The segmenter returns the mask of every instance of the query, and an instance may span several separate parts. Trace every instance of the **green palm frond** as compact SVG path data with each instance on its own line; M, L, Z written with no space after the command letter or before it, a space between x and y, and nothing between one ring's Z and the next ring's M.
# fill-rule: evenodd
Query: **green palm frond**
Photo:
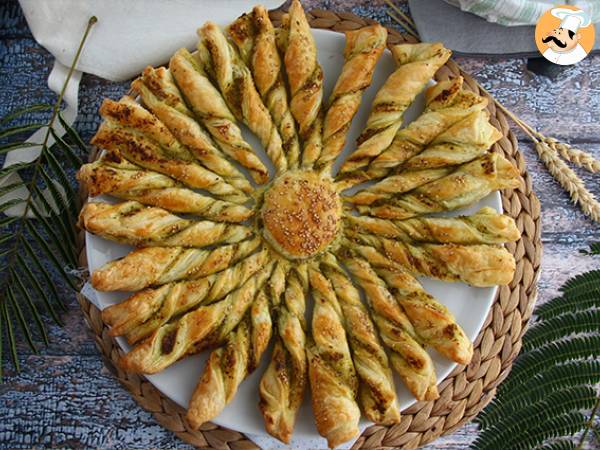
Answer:
M482 430L472 447L478 449L581 449L590 430L594 430L595 418L600 406L597 389L600 382L600 269L575 276L566 282L560 289L562 296L551 300L536 310L537 317L523 339L523 353L518 357L508 378L498 387L498 395L476 420ZM596 254L600 244L591 244L589 254Z
M10 142L0 145L0 154L26 147L39 147L40 155L31 162L15 164L0 170L0 197L19 191L28 193L9 200L3 199L0 206L0 234L0 329L0 381L3 373L2 364L4 350L10 353L15 369L19 370L17 340L22 337L33 351L37 352L36 341L48 345L48 338L44 323L44 313L48 314L55 323L61 324L58 309L66 309L54 281L56 275L60 276L68 286L76 290L77 284L69 269L77 267L76 224L79 207L79 198L67 173L81 167L82 161L77 151L85 153L85 146L75 130L67 124L60 114L63 96L78 60L85 41L97 18L93 17L89 21L64 85L54 105L44 104L33 105L13 111L0 120L0 139L8 138L42 129L44 137L40 143ZM26 114L50 111L48 122L11 125L17 121L23 121ZM66 138L61 138L55 130L58 121L66 133ZM49 146L51 136L55 143ZM19 207L18 214L14 213L15 207Z

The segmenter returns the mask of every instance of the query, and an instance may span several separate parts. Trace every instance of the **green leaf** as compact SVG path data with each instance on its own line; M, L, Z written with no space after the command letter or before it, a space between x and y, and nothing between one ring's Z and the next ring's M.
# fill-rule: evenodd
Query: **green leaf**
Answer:
M571 440L561 439L563 440L557 440L548 444L539 447L540 450L573 450L576 448L576 444Z
M34 164L31 162L24 162L22 163L17 163L0 169L0 179L2 179L7 176L11 174L30 167Z
M8 152L19 149L26 148L37 147L41 147L41 145L37 143L23 142L14 142L12 143L11 143L0 146L0 154L8 153Z
M69 138L72 142L74 144L80 149L82 155L85 155L89 152L85 144L79 135L64 119L61 112L59 112L58 117L60 123L66 132Z
M4 203L0 204L0 212L3 212L7 210L12 207L16 206L20 204L25 203L26 200L18 198L10 200L9 200Z
M70 200L58 190L54 182L47 173L43 167L40 167L40 173L45 182L52 197L60 212L60 216L66 229L71 231L69 234L71 243L75 246L77 231L75 227L75 223L77 219L77 215L73 215L72 210L69 206Z
M80 158L64 140L51 128L51 133L59 147L60 147L71 163L74 168L79 169L83 165L83 161Z
M600 253L600 242L597 242L590 244L590 249L588 250L580 250L580 253L587 255L599 255Z
M0 131L0 139L27 132L32 132L47 126L46 124L34 123L35 124L22 125L11 127Z
M67 197L74 201L69 202L69 206L73 215L76 216L78 215L78 207L77 202L78 196L71 185L67 176L64 170L58 161L52 153L46 148L43 153L44 154L49 165L53 171L56 175L60 184L65 190Z
M26 184L23 182L18 182L0 187L0 197L1 197L20 188L24 186Z
M13 364L17 373L20 372L20 367L17 353L15 336L12 324L12 320L8 308L8 301L4 300L0 302L0 308L2 315L2 320L6 326L6 333L8 340L9 347Z
M582 292L576 295L571 295L573 294L555 298L543 304L536 308L535 313L539 319L549 319L567 312L575 312L581 310L586 310L592 308L600 308L600 290L593 290Z
M568 280L560 289L563 295L576 295L591 290L600 290L600 269L596 269L576 276Z
M33 112L46 111L52 110L53 106L49 104L36 104L17 109L7 114L2 118L0 120L0 125L3 125L25 114Z
M600 310L591 310L589 311L580 311L572 313L566 313L535 324L528 330L523 340L523 349L527 351L548 343L567 337L574 333L594 332L600 328Z
M5 216L7 217L0 217L0 228L4 228L9 226L19 220L19 218L15 217L11 217Z
M14 278L16 282L17 287L21 295L27 302L30 311L36 324L39 333L46 347L49 343L47 334L38 310L33 299L23 283L17 272L13 268L11 271Z
M14 293L14 292L10 286L7 289L6 294L9 300L13 310L15 311L21 329L32 352L37 353L37 349L33 341L32 335L26 322L23 313Z

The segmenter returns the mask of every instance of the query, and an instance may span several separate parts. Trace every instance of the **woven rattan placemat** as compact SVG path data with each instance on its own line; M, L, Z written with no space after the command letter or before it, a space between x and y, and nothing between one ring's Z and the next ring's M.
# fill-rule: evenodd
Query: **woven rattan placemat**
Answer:
M540 238L540 204L532 189L532 183L515 137L509 127L506 117L490 99L488 108L491 115L491 123L502 132L503 138L494 145L493 151L501 153L519 169L522 179L521 188L501 192L504 212L515 219L522 236L518 242L505 244L516 260L516 273L511 285L501 287L490 312L475 342L472 362L467 366L458 366L439 386L440 398L434 401L418 402L402 412L401 422L391 427L370 426L354 444L354 449L392 448L413 449L432 441L441 435L450 433L473 419L493 398L496 388L508 374L514 359L521 349L521 339L535 302L542 249ZM164 396L143 377L122 371L117 364L122 351L101 320L100 311L82 295L78 293L77 297L86 320L92 331L105 365L131 394L140 406L151 413L162 426L173 432L184 441L201 448L220 449L254 449L259 448L241 433L209 423L204 424L199 431L192 431L185 420L185 410ZM335 13L314 9L308 16L311 26L341 32L359 28L375 22L347 13ZM450 61L436 73L436 79L441 80L462 75L465 81L465 89L470 89L484 96L473 79L461 70L456 63ZM390 28L388 40L390 44L415 41ZM82 266L87 267L85 245L79 254ZM276 11L271 14L275 24L280 20L282 12ZM81 191L82 203L86 201L87 193ZM97 155L94 150L89 159L95 160ZM80 242L84 242L83 231Z

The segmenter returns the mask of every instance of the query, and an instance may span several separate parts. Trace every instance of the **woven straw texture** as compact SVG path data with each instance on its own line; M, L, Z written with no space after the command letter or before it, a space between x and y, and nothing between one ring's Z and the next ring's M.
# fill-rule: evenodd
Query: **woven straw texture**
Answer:
M458 366L439 386L440 398L434 401L418 402L402 412L401 422L391 427L370 426L355 443L352 449L414 449L432 441L441 435L451 433L473 419L492 399L498 386L508 374L513 361L521 349L521 340L535 303L542 248L540 240L540 204L532 189L532 183L515 137L509 127L506 117L490 99L488 108L491 114L491 123L502 132L503 138L494 145L493 150L502 154L519 169L522 179L521 188L501 192L504 212L515 219L522 236L518 242L505 244L516 260L516 273L511 285L501 287L490 312L474 344L474 356L469 366ZM116 363L123 352L101 320L100 311L82 295L78 293L77 298L106 366L130 393L141 407L150 412L162 426L171 431L184 441L199 448L243 450L259 448L242 434L210 423L204 424L199 431L192 431L185 419L185 410L164 396L144 378L124 371ZM314 10L307 15L312 27L342 32L359 28L375 22L347 13L334 13L322 10ZM465 80L465 87L485 96L471 77L462 71L456 63L450 61L436 73L436 79L441 80L462 75ZM415 40L390 29L387 43L415 42ZM84 245L79 256L81 265L87 267ZM274 11L271 17L276 25L284 12ZM87 192L81 192L82 204L87 197ZM89 160L93 160L98 156L93 150ZM80 242L84 242L83 231Z

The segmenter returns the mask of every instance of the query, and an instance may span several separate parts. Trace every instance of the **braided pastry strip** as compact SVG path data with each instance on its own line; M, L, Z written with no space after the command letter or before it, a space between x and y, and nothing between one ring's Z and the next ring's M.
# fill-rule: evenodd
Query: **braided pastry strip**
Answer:
M388 78L376 95L365 129L358 139L359 147L349 157L340 169L341 173L351 172L368 165L370 161L381 153L390 145L402 123L403 114L439 68L445 64L450 57L451 51L443 47L441 43L423 43L419 44L403 44L392 46L392 53L399 67Z
M299 127L299 134L302 145L302 162L301 167L306 169L311 168L322 152L322 138L323 116L322 106L323 96L323 72L318 62L316 45L303 9L301 3L297 0L293 0L290 6L288 14L283 17L281 26L284 31L279 34L279 44L284 54L284 62L291 95L290 110Z
M319 434L327 439L329 447L333 448L357 436L359 432L360 409L356 401L359 383L353 363L343 324L342 312L334 290L328 280L312 266L309 270L309 281L314 300L314 306L312 322L312 338L306 349L308 361L312 405Z
M457 363L465 365L470 363L473 352L473 346L462 329L457 323L452 313L442 304L426 292L418 281L402 266L386 255L379 252L371 247L355 247L355 251L367 259L377 275L384 280L390 291L409 319L416 333L421 341L437 350L440 354Z
M264 103L267 107L279 131L282 141L282 145L289 168L294 169L298 167L300 155L300 147L294 119L289 109L288 98L282 74L282 62L279 55L276 43L275 30L265 7L260 5L253 8L251 13L242 15L228 27L228 32L239 51L241 58L251 71L256 87Z
M356 206L360 213L387 219L405 219L416 216L435 212L450 211L468 206L482 199L494 190L518 187L520 183L519 172L508 160L496 153L488 153L473 161L460 166L447 175L417 188L408 193L395 196L388 196L378 199L367 205ZM365 190L370 193L377 192L380 187L378 183ZM393 182L388 179L385 190L392 188ZM354 202L351 196L347 201Z
M235 122L235 118L219 92L208 78L199 60L185 49L180 49L172 57L169 64L169 68L177 84L194 113L201 121L223 152L238 162L249 171L254 181L260 184L268 181L268 171L251 147L242 137L241 131Z
M146 337L173 318L202 304L208 304L221 299L234 290L238 288L263 267L268 261L268 251L265 249L248 257L237 264L220 272L198 279L167 284L154 289L147 289L138 292L121 302L103 310L102 315L104 322L111 326L110 335L115 336L126 335L130 344L135 343Z
M370 262L366 248L370 247L387 256L413 274L428 276L445 281L461 281L473 286L484 287L509 284L513 279L516 266L514 256L503 247L492 245L423 244L413 244L371 235L360 234L349 231L347 237L361 244L356 251Z
M205 68L217 83L227 104L237 119L247 125L259 138L278 173L287 171L287 161L283 152L282 141L277 127L273 121L256 88L250 71L239 55L235 47L229 42L220 28L212 22L207 22L198 30L198 34L201 39L198 45L198 54L203 63Z
M343 249L338 256L356 279L359 285L364 289L371 312L371 316L377 327L384 344L391 350L390 359L392 366L414 397L420 400L432 400L439 397L437 386L436 376L431 358L420 343L412 324L402 309L387 289L384 282L377 275L367 261L352 254L347 249Z
M195 214L201 217L223 222L241 222L246 220L254 214L252 210L242 205L216 199L196 192L184 187L173 179L154 171L147 170L126 161L116 152L111 152L97 161L81 166L77 174L77 178L81 184L85 186L91 197L106 194L125 200L134 200L145 205L159 207L177 213ZM241 195L234 198L239 201L244 200Z
M244 240L252 234L252 230L244 225L220 223L208 221L197 221L180 218L162 209L154 207L147 207L135 201L128 201L114 205L100 202L89 202L82 209L80 213L80 224L86 231L100 236L106 239L135 246L200 247L221 243L234 243Z
M484 207L474 214L469 216L449 217L417 217L405 220L387 220L364 216L354 216L349 214L345 216L345 223L346 227L359 233L369 234L394 239L405 242L450 243L466 245L475 244L499 244L507 242L514 242L520 238L520 233L514 220L509 216L498 213L492 208Z
M307 363L305 351L305 306L308 287L308 275L306 263L290 268L285 279L285 290L282 296L271 293L272 311L277 330L273 351L269 365L261 379L259 389L260 398L259 407L264 418L266 431L273 436L286 444L290 442L298 411L302 403L307 379Z
M129 104L118 103L107 99L103 103L100 111L105 120L99 128L91 143L109 151L118 152L124 157L132 162L145 168L159 172L169 176L192 188L205 189L214 195L225 199L243 201L247 198L245 194L224 181L220 176L198 164L189 151L175 141L160 143L150 138L150 133L145 133L130 126L124 126L112 117L134 117L129 111L135 109L139 112L144 111L148 121L153 120L157 121L153 115L134 102ZM168 130L163 126L163 130Z
M123 369L131 372L150 374L159 372L177 361L186 355L198 352L206 348L222 344L230 333L238 325L253 302L271 272L272 264L269 264L249 279L239 288L227 295L224 299L209 305L201 306L185 314L176 320L163 325L121 358L120 364Z
M147 247L136 249L120 259L109 262L91 274L91 282L94 288L100 291L137 291L150 286L158 286L186 279L193 280L221 271L246 258L258 248L261 242L261 238L254 238L239 243L221 246L208 250L178 247Z
M147 67L139 78L132 82L132 91L139 94L145 106L164 123L174 136L191 151L197 160L201 162L204 166L219 175L230 184L240 190L247 193L253 190L245 175L236 168L215 145L211 138L206 131L194 118L194 114L187 106L169 70L163 67L155 68Z
M321 261L320 267L324 276L328 279L334 289L341 308L343 321L352 353L353 362L360 382L358 395L364 412L368 418L376 424L385 425L391 425L400 421L400 416L396 396L396 392L388 359L366 308L361 301L359 292L353 285L351 281L332 254L328 253Z
M272 327L267 295L261 290L244 318L227 337L224 345L211 353L190 401L186 417L193 430L197 429L204 423L218 416L235 395L241 382L256 369L271 337Z
M439 82L425 90L426 108L420 116L405 127L398 130L391 144L376 157L371 160L367 168L345 174L343 178L346 187L373 179L384 177L393 170L421 152L435 139L446 130L472 113L483 110L487 105L487 99L469 91L462 90L463 80L462 76Z
M375 67L385 48L387 37L387 29L378 24L345 33L346 41L344 52L345 62L329 100L329 105L325 115L323 129L323 150L314 167L329 169L338 155L342 152L352 120L359 108L364 90L370 85Z

